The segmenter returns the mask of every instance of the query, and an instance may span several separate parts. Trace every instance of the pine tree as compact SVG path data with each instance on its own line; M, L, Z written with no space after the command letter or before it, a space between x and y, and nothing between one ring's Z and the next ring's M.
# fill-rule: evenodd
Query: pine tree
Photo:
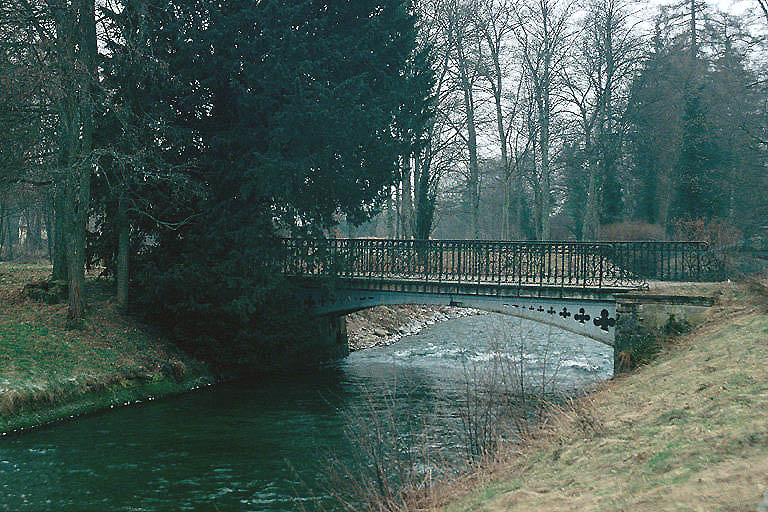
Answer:
M714 134L703 106L700 91L694 89L687 91L682 121L683 129L675 193L674 213L677 218L716 217L724 213L724 197L721 177L722 154L716 142Z
M368 219L396 177L398 159L420 150L429 109L431 73L427 60L417 58L415 21L409 3L404 1L233 0L222 2L203 0L173 4L146 0L146 9L133 2L128 16L145 16L143 40L116 53L126 55L135 47L153 49L146 64L155 62L160 76L147 77L140 62L116 61L115 87L134 119L131 140L150 140L141 154L156 154L155 160L176 180L140 178L132 185L148 215L133 215L133 233L145 240L135 268L140 299L158 320L169 326L183 325L188 340L216 340L230 346L252 342L274 323L276 310L285 312L285 287L279 270L280 246L274 237L279 233L322 233L341 215L357 221ZM104 249L114 255L115 235Z

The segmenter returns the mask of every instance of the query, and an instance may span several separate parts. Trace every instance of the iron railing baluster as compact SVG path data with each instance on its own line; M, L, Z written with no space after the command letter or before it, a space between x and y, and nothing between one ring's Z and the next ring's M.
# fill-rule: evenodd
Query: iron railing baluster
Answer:
M281 240L281 266L284 274L310 277L335 276L347 279L362 279L371 283L385 281L392 282L400 279L455 284L458 291L462 284L508 286L632 287L645 280L699 281L722 278L724 265L712 254L707 243L695 242L521 242L357 239L286 239Z

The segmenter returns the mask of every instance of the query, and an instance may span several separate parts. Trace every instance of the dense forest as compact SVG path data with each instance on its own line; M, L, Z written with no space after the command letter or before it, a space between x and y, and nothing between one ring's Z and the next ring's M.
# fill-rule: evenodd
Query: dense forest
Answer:
M768 11L761 0L738 17L696 0L658 8L622 0L590 0L584 4L562 0L171 0L18 0L0 4L0 259L51 260L54 279L68 283L69 317L75 326L85 313L85 268L94 267L115 278L117 301L126 307L131 301L171 325L180 325L199 336L219 337L255 323L266 302L280 297L279 273L274 269L278 236L370 236L407 238L558 239L706 239L720 245L765 234L768 213Z

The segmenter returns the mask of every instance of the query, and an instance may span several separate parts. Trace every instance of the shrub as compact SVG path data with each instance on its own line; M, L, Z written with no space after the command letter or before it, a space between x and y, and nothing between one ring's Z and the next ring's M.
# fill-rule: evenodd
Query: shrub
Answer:
M678 221L675 226L674 231L676 239L690 241L705 241L709 242L711 247L715 249L724 248L735 244L742 239L742 234L733 223L725 219L721 219L717 218L713 219L696 218L694 219L683 219Z
M665 231L662 226L640 221L625 221L606 225L601 228L600 239L605 240L642 241L643 240L665 240Z
M639 322L635 315L623 315L618 318L616 345L615 345L617 364L616 370L621 372L631 370L648 363L655 359L670 340L689 331L692 327L688 322L676 319L674 315L670 315L666 323L660 329L650 328Z

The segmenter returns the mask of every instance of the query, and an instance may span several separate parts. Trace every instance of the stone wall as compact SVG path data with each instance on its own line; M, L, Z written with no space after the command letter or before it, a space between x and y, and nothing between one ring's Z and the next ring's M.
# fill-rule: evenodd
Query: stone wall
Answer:
M713 314L716 302L714 295L698 295L686 294L660 295L644 293L634 293L618 297L616 306L617 322L614 346L614 375L620 374L653 356L660 348L662 342L688 329L704 322Z

